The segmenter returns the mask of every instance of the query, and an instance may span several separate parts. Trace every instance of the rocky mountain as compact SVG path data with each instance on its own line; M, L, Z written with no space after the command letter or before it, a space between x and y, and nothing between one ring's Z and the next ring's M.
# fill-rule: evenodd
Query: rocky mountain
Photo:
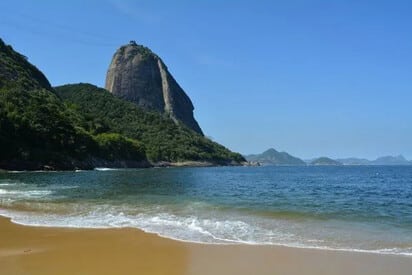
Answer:
M190 99L170 73L161 58L145 47L137 44L133 40L129 44L122 46L115 52L108 70L105 85L106 89L119 98L130 101L147 110L155 111L165 114L177 123L182 123L199 134L203 135L203 132L195 119L193 113L194 108Z
M330 158L324 157L320 157L315 159L310 162L310 165L326 166L329 165L334 166L338 165L342 165L343 164L339 162Z
M285 152L279 152L276 150L272 148L271 148L260 154L252 155L245 156L246 160L250 162L258 162L263 165L307 165L304 161Z
M148 167L154 165L170 165L178 163L198 165L206 163L210 165L237 165L244 161L243 157L191 130L187 127L160 113L148 111L135 104L118 98L104 89L88 84L67 85L53 89L46 77L22 55L18 53L0 39L0 169L17 170L35 170L52 169L56 170L89 169L96 167Z

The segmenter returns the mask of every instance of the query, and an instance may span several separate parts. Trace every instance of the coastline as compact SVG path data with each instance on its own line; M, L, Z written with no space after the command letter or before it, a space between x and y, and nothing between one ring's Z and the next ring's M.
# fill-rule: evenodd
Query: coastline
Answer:
M163 161L159 162L139 161L123 161L125 160L111 161L100 160L92 159L94 160L69 162L63 164L53 165L35 162L23 161L0 162L0 172L13 172L20 171L18 172L43 171L65 171L88 170L93 170L97 168L123 169L148 168L180 167L207 167L230 166L260 166L256 164L248 162L224 162L216 161L218 162L204 161L191 161L171 162Z
M178 241L161 237L132 228L112 229L81 229L25 226L12 223L9 218L0 217L0 273L5 274L163 274L303 274L318 275L325 274L332 275L355 274L387 274L398 275L409 274L412 267L412 258L404 256L387 255L302 248L294 248L278 246L250 245L222 245L200 244Z

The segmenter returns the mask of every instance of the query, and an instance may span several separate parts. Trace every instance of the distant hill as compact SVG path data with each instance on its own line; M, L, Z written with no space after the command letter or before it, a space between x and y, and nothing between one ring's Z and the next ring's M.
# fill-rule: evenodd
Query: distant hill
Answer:
M404 156L400 155L396 156L386 156L380 157L375 160L370 162L371 165L412 165L412 162L405 159Z
M264 165L307 165L304 161L285 152L279 152L276 150L272 148L271 148L260 154L257 154L245 156L246 160L252 162L258 162Z
M342 165L342 163L337 161L330 158L325 157L321 157L316 159L315 159L310 162L310 165Z
M353 157L349 158L345 158L335 159L337 161L343 164L344 165L370 165L371 163L371 161L367 159L362 158L358 158Z
M345 165L412 165L412 161L408 161L406 158L401 155L397 155L399 156L386 156L380 157L375 160L370 160L362 158L346 158L336 159L336 161L338 161Z

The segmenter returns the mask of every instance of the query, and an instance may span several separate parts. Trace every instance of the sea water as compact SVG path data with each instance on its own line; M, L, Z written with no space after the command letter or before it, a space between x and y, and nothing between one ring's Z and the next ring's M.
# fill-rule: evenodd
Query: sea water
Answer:
M304 167L228 167L194 168L126 169L100 169L93 171L0 173L0 215L10 217L13 222L26 225L89 228L107 228L134 227L166 237L184 241L221 244L278 245L405 255L412 256L412 166L350 166L322 167L308 166Z

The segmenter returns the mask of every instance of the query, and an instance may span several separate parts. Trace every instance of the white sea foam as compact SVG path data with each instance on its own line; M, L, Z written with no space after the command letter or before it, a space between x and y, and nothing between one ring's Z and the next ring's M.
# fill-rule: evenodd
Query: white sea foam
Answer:
M2 180L0 180L0 181L0 187L5 186L20 186L25 184L19 181Z
M45 197L53 193L53 191L49 190L22 190L0 189L0 198L3 197L9 197L14 198L25 199L36 198Z
M226 219L216 218L203 218L196 216L181 216L165 212L153 213L133 213L123 206L115 207L108 205L84 205L79 207L74 204L68 204L69 213L63 214L58 214L42 212L24 212L0 209L0 215L10 217L13 222L24 225L54 227L89 228L123 228L128 227L141 229L146 232L158 234L160 236L177 240L189 242L213 244L238 244L261 245L275 245L304 248L374 253L412 256L412 247L402 248L387 248L365 249L331 245L322 240L304 238L281 228L264 228L257 223L226 217Z
M17 174L20 173L50 173L63 172L63 171L47 170L9 170L11 171L7 171L7 173Z
M24 173L28 171L22 170L15 170L17 171L11 170L13 171L7 171L7 173Z
M339 232L342 226L334 224L335 230L324 230L318 221L312 224L304 224L294 221L268 218L229 211L214 210L213 206L203 202L190 202L178 205L164 205L160 204L150 205L138 202L131 204L126 203L116 204L97 202L83 202L61 203L44 200L59 190L69 188L78 188L78 186L62 185L57 184L48 186L47 189L18 183L4 182L0 192L0 214L11 218L13 222L24 225L54 227L93 228L117 228L132 227L164 237L189 242L217 244L279 245L293 247L388 254L412 256L412 247L400 248L387 245L374 248L363 249L363 246L354 242L349 243L347 239L341 237L349 232ZM12 211L14 205L22 207L30 212ZM1 210L1 205L8 208ZM340 238L337 242L336 237Z
M121 169L115 168L110 168L100 167L96 167L98 168L94 168L94 170L99 171L114 171L119 170Z

